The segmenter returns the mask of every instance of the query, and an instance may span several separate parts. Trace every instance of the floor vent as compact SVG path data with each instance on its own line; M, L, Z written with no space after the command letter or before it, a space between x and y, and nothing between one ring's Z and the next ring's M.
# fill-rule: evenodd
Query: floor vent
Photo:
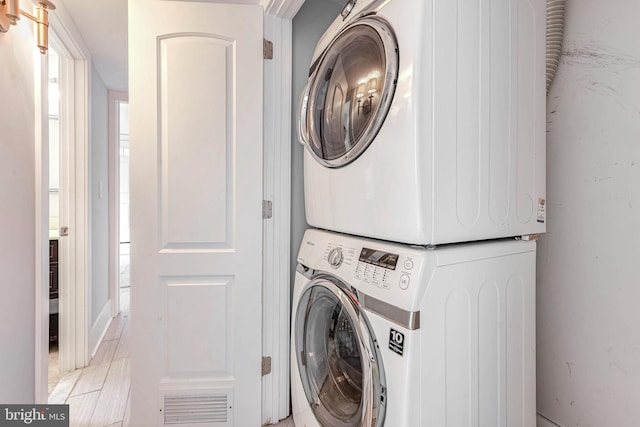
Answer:
M226 393L224 394L192 395L186 395L164 396L164 425L184 424L207 423L227 423L228 417L228 397Z

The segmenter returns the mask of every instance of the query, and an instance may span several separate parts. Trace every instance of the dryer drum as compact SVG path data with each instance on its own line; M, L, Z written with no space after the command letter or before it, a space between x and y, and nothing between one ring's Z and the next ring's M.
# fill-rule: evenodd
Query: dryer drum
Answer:
M308 96L302 97L300 121L306 121L301 127L304 132L299 136L317 162L329 167L340 167L352 162L362 154L378 133L390 107L397 81L398 67L398 48L395 36L388 23L382 19L374 16L367 16L346 27L329 45L318 62L309 79Z

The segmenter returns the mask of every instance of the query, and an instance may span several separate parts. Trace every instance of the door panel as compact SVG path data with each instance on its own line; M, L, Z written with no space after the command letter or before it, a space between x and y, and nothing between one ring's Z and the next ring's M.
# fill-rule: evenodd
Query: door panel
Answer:
M178 425L200 425L214 422L221 426L261 425L261 399L262 153L262 58L263 16L262 7L182 1L133 0L129 2L131 155L132 363L132 426L155 426L178 420ZM187 419L179 412L204 405L206 410Z
M204 34L193 35L180 33L164 36L159 41L160 53L158 59L160 118L162 179L160 183L163 249L196 249L231 248L233 243L228 240L234 228L231 203L234 199L233 153L235 142L230 127L234 122L235 109L232 89L233 85L235 53L232 40ZM186 114L194 105L199 105L199 114ZM201 197L192 197L194 189L202 192ZM182 155L185 151L196 155ZM218 76L214 81L210 76Z

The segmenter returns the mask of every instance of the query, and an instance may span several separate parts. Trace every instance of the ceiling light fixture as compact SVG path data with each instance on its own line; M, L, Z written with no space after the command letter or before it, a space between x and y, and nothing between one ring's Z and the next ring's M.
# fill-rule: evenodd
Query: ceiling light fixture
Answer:
M22 15L36 23L37 27L37 46L42 54L46 54L48 49L48 28L49 24L48 15L48 10L55 10L55 5L47 0L38 0L34 2L37 6L36 13L36 17L20 9L19 0L0 0L0 32L8 32L11 25L16 25Z

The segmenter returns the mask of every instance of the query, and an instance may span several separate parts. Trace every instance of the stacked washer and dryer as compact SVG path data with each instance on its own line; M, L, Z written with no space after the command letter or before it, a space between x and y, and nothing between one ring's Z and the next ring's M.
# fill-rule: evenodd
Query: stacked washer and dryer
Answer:
M545 3L541 0L402 0L350 0L317 45L300 105L299 137L304 146L304 185L307 222L315 228L306 231L299 251L292 306L291 367L293 416L297 427L443 427L448 426L533 427L536 421L535 334L535 235L545 232Z

